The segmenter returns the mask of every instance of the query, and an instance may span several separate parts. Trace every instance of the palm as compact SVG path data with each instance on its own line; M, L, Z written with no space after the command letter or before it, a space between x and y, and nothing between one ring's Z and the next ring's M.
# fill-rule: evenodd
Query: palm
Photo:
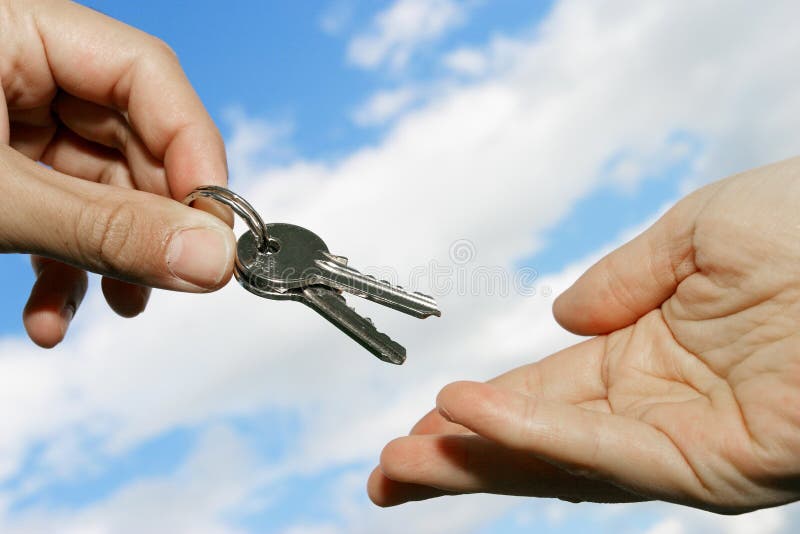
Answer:
M633 417L664 432L680 450L703 488L717 498L774 504L794 497L792 493L779 489L791 483L792 472L774 472L777 466L796 465L800 456L796 410L800 377L795 370L800 362L800 353L792 346L799 326L797 259L781 233L794 226L794 221L744 217L728 208L732 195L748 194L752 209L773 209L778 202L768 191L786 193L785 184L775 179L765 194L763 180L744 181L740 179L717 192L698 216L694 234L696 271L682 280L671 297L660 308L642 317L636 324L609 335L606 354L609 407L616 414ZM785 219L795 218L791 210Z
M606 344L604 371L607 388L607 410L615 415L633 419L655 429L674 445L692 476L683 479L680 489L691 497L687 500L739 502L743 506L755 500L768 505L790 500L791 494L782 494L779 487L787 481L771 477L768 466L794 465L799 457L779 442L787 435L798 431L792 419L793 405L778 400L793 395L792 386L785 381L791 361L780 361L780 346L764 347L763 352L724 363L714 361L715 352L724 348L719 346L693 350L693 329L716 318L687 322L676 321L667 313L657 310L642 318L637 324L610 335ZM718 317L719 323L730 324L733 330L741 320L734 317ZM603 404L595 401L594 409L604 409ZM671 495L656 495L664 499Z
M800 257L793 233L800 223L793 205L800 196L796 178L799 162L790 162L717 183L687 198L646 233L594 266L556 305L556 316L570 330L598 337L492 380L489 385L456 383L441 391L437 410L422 419L410 436L393 442L384 451L380 468L370 478L370 495L383 505L449 493L482 491L583 500L618 501L657 498L720 511L739 511L788 502L798 497L800 446L800 420L796 407L800 398L800 355L794 338L800 329Z

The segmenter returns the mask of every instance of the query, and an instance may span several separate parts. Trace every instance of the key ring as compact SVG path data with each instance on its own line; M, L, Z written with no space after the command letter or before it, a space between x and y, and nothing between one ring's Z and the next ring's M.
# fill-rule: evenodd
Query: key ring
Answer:
M262 252L267 252L269 247L270 239L267 226L252 205L239 195L228 189L220 186L201 186L192 191L182 202L189 206L198 198L209 198L221 203L229 207L240 217L244 220L255 238L258 250Z

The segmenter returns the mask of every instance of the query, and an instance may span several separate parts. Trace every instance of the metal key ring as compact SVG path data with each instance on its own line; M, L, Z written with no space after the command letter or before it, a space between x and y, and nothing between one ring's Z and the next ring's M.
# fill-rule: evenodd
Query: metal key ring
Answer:
M221 203L229 207L240 217L244 220L255 238L258 250L265 253L268 250L270 239L267 227L263 220L251 204L242 197L230 190L220 186L201 186L192 191L183 201L183 203L190 206L197 198L209 198Z

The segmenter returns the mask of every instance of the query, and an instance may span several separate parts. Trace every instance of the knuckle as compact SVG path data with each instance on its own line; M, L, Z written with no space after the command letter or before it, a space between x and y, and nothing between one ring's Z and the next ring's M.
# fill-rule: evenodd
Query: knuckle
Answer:
M165 41L154 36L150 36L150 47L154 58L162 60L173 61L178 62L178 56L174 49Z
M77 236L76 242L81 245L81 252L87 263L103 273L128 273L135 269L139 256L136 249L135 229L137 217L135 207L120 201L97 205L92 209L84 210L81 214L76 230Z

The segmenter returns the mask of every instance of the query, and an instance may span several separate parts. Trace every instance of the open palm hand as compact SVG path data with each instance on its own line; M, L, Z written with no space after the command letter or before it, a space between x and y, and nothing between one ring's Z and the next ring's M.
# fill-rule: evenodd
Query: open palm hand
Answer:
M410 436L389 443L369 481L370 497L383 506L448 494L486 492L608 502L660 499L730 514L790 502L800 497L800 208L800 158L719 181L685 198L643 234L600 261L554 303L557 321L573 332L597 337L485 383L460 382L444 387L437 400L437 408L417 423Z

